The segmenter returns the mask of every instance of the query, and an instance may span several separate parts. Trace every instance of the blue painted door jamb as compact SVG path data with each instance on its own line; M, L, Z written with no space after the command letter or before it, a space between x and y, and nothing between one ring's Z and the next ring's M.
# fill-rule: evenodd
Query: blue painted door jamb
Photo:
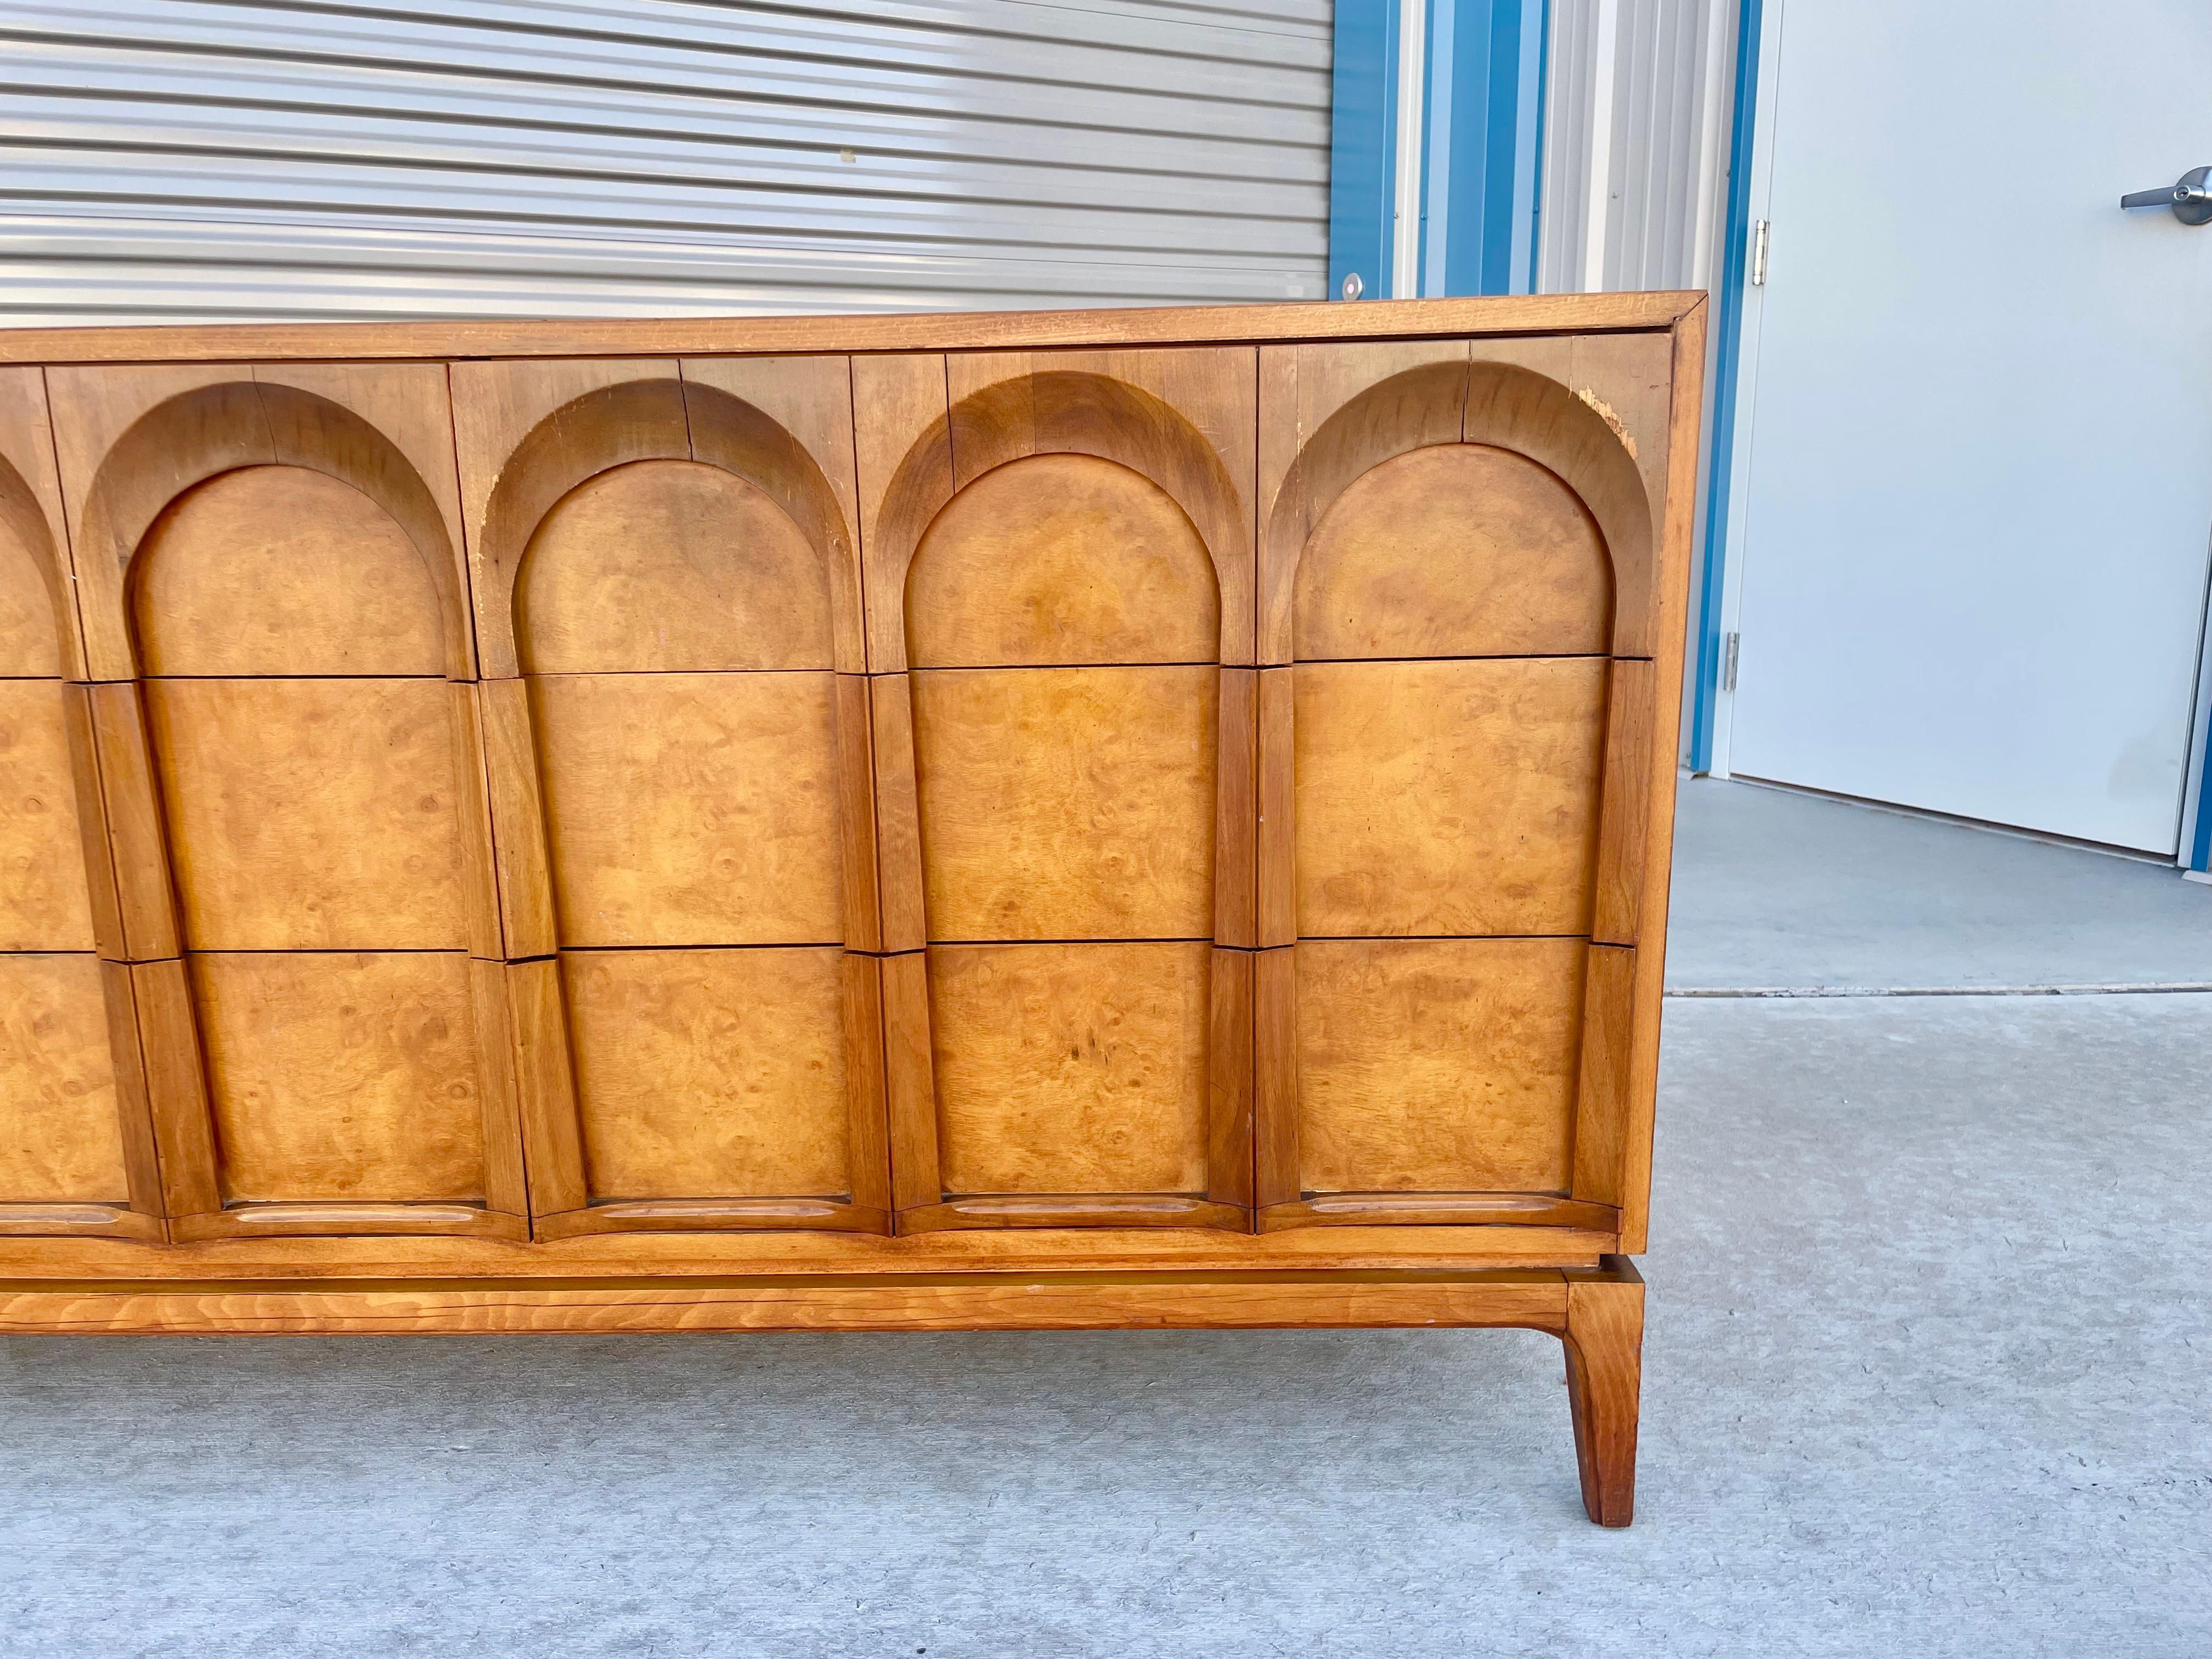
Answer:
M1715 717L1723 667L1722 607L1726 566L1738 386L1741 376L1747 260L1750 234L1751 163L1755 134L1762 0L1740 0L1722 283L1716 296L1714 398L1699 586L1690 765L1693 773L1709 772L1712 764Z
M1422 232L1418 291L1432 295L1532 292L1548 0L1423 0L1429 48L1420 151ZM1395 0L1339 0L1335 21L1330 220L1330 295L1340 297L1346 276L1358 274L1365 298L1391 294L1401 14Z

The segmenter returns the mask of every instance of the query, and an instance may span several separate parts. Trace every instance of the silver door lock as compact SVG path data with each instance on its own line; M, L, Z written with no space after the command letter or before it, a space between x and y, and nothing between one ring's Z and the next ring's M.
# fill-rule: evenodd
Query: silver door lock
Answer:
M2119 201L2124 209L2170 207L2176 219L2187 225L2202 225L2212 222L2212 167L2199 167L2185 173L2174 185L2126 194Z
M1357 301L1364 291L1364 284L1361 276L1356 272L1346 274L1341 284L1342 298L1347 301Z

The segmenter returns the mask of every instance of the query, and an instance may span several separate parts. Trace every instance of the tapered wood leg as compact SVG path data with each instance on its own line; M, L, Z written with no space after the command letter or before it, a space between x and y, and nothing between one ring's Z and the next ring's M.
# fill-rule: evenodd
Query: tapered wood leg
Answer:
M1632 1521L1644 1303L1644 1283L1627 1257L1606 1255L1595 1272L1568 1272L1568 1312L1564 1342L1576 1448L1585 1508L1592 1522L1608 1527L1627 1527Z

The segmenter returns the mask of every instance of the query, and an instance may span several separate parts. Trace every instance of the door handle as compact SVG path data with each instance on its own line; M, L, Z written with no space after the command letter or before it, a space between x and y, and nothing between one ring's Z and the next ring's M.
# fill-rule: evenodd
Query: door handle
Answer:
M2173 185L2123 195L2119 204L2124 209L2170 207L2175 217L2185 224L2201 225L2212 222L2212 167L2199 167L2185 173Z

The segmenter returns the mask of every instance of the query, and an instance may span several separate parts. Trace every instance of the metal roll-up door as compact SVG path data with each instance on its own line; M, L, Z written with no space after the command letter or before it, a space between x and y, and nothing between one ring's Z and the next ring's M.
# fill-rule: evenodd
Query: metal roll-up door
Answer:
M1105 0L1081 8L1009 0L906 0L839 8L635 0L473 0L466 9L264 0L129 0L88 5L17 0L0 20L9 73L0 104L0 320L20 323L440 316L688 314L1320 299L1326 282L1331 0L1223 0L1206 5Z

